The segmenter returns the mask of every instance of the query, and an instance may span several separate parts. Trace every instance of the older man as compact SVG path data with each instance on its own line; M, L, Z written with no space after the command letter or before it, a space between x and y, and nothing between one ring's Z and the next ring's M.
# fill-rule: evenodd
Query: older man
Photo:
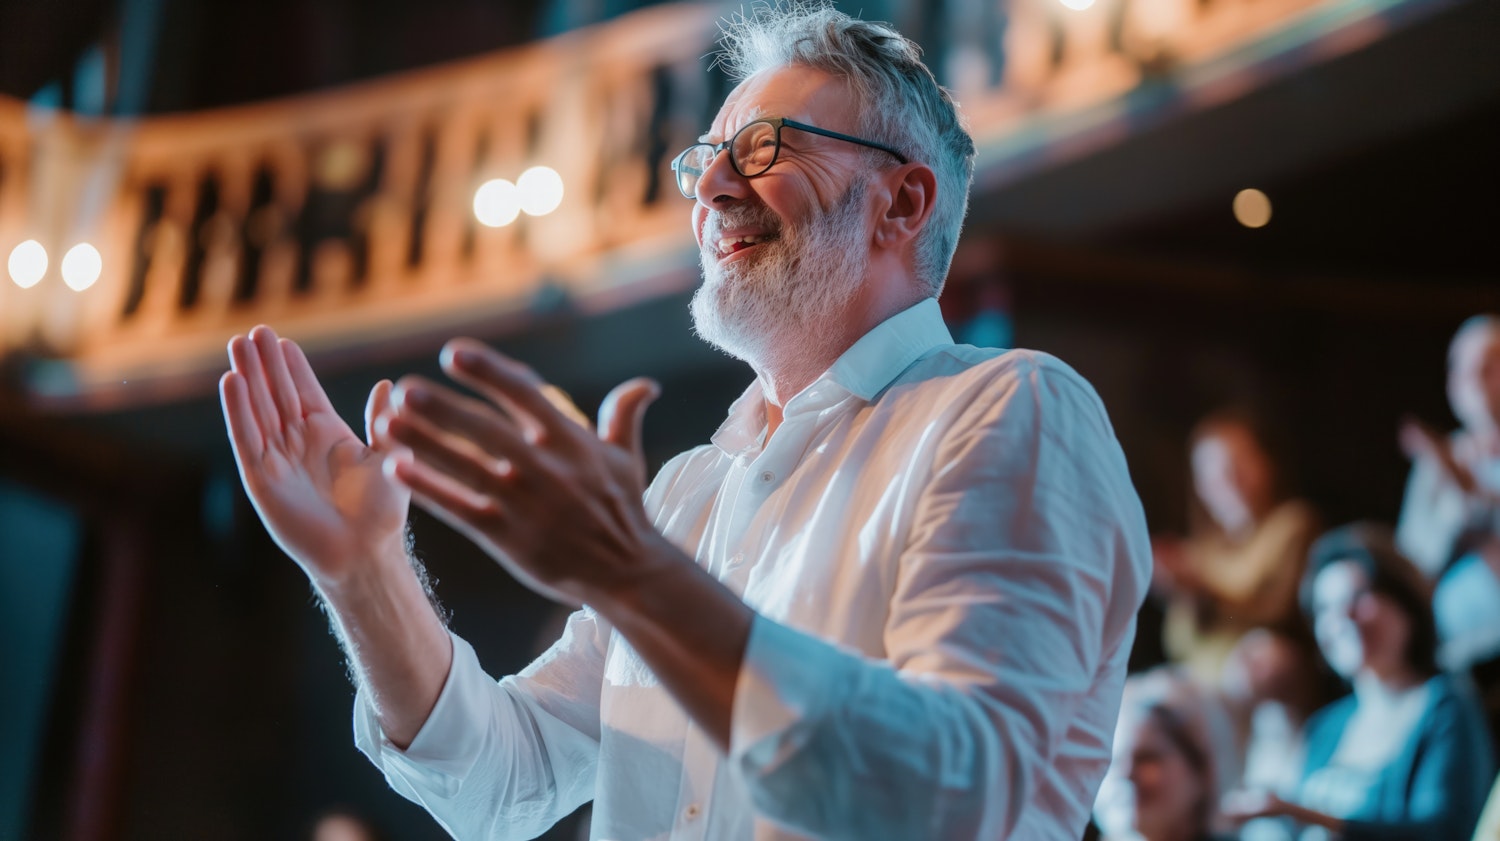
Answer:
M951 101L899 33L825 9L762 11L728 27L726 63L741 79L706 136L673 164L702 250L704 282L691 307L701 336L751 365L758 376L710 443L676 457L645 488L638 433L655 385L632 380L607 398L596 436L553 405L531 371L466 339L449 343L443 368L482 400L415 377L375 387L367 414L368 448L335 416L298 347L261 328L233 341L221 396L244 483L273 536L306 571L328 606L357 676L356 741L399 792L424 806L457 838L530 838L592 798L595 839L1078 839L1108 759L1136 610L1145 592L1151 561L1142 515L1109 421L1093 389L1069 368L1044 354L954 346L935 305L965 211L974 148ZM407 495L464 533L535 590L579 606L558 643L522 673L495 682L482 671L469 644L447 632L405 550Z

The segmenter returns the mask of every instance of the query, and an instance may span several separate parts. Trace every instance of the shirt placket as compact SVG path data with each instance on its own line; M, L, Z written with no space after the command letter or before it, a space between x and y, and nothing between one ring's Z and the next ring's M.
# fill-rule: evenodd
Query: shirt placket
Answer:
M708 817L720 757L717 750L700 728L690 724L685 734L682 765L672 837L673 841L698 841L707 837Z

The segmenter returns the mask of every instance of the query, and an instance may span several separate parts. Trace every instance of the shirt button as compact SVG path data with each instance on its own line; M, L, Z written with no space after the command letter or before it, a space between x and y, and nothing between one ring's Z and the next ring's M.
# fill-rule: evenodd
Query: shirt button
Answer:
M701 807L697 804L690 804L684 811L684 819L688 821L695 820L701 813Z
M762 472L759 477L762 483L770 483L774 481L776 477L772 471L767 470Z

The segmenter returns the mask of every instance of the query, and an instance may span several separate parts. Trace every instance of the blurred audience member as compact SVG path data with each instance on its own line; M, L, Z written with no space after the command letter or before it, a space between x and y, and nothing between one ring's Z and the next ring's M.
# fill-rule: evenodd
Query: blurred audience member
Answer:
M1311 715L1341 693L1309 636L1257 628L1247 633L1231 654L1224 672L1223 691L1238 711L1247 733L1241 784L1246 790L1271 792L1282 798L1293 798L1300 782L1306 756L1305 725ZM1240 828L1240 841L1290 841L1296 837L1296 828L1288 819L1268 817L1251 821Z
M382 841L383 837L363 818L353 811L340 807L336 807L323 812L314 823L310 835L310 841Z
M1238 819L1286 816L1305 827L1298 841L1336 837L1351 841L1366 839L1464 839L1472 833L1494 771L1489 741L1477 706L1458 682L1437 670L1436 635L1427 586L1419 571L1396 550L1391 530L1372 524L1356 524L1332 531L1314 544L1301 593L1303 607L1313 624L1319 648L1332 668L1353 685L1353 693L1315 713L1306 727L1307 760L1295 798L1290 801L1271 792L1248 792L1226 800L1225 810Z
M1192 435L1190 447L1193 484L1205 524L1186 540L1157 539L1155 547L1155 586L1168 598L1163 642L1168 657L1205 684L1217 686L1225 660L1242 635L1254 627L1294 628L1297 623L1296 592L1309 543L1317 532L1316 517L1308 504L1289 498L1282 475L1257 424L1246 416L1220 412L1201 421Z
M1398 545L1435 584L1434 607L1441 648L1440 661L1451 670L1473 670L1476 681L1489 697L1485 704L1494 723L1500 711L1500 317L1477 316L1463 323L1450 344L1447 391L1453 412L1463 426L1450 436L1442 436L1417 421L1408 421L1402 428L1401 444L1413 462L1397 533Z
M1132 677L1127 682L1115 735L1113 759L1096 799L1094 819L1105 841L1208 841L1223 837L1213 834L1224 767L1234 765L1238 755L1231 740L1226 741L1228 719L1210 691L1168 666ZM1226 751L1234 755L1228 762L1222 760Z
M1475 831L1472 841L1500 841L1500 779L1497 779L1491 791Z

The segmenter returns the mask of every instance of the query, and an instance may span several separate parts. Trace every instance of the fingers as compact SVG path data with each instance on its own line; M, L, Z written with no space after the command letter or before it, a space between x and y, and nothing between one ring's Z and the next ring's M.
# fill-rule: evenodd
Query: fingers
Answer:
M237 461L242 467L248 461L258 460L264 452L265 442L255 415L245 378L239 373L232 371L221 376L219 385L221 404L232 448Z
M393 383L388 379L382 379L373 387L366 404L364 416L367 442L371 448L386 449L386 442L382 441L377 437L376 428L377 419L392 412L392 406L391 397L393 389Z
M277 340L283 364L288 373L290 383L302 412L309 413L321 411L331 413L335 411L325 391L316 376L302 348L294 342L285 338Z
M260 357L254 346L248 338L237 335L230 340L228 348L232 371L242 379L251 411L250 415L258 425L262 436L280 435L281 419L267 383Z
M387 456L382 466L385 476L410 490L413 498L420 506L452 527L479 543L493 541L494 535L486 533L500 529L502 518L498 503L492 498L462 486L443 474L404 455Z
M375 434L381 441L390 440L409 448L416 464L455 482L467 490L487 495L498 489L498 484L509 480L514 474L514 467L507 458L489 453L470 440L447 432L416 412L401 410L399 404L396 412L378 417L375 422ZM409 459L398 459L402 463L408 463Z
M528 443L540 443L545 440L567 442L581 428L551 404L542 390L544 382L530 369L471 339L454 339L445 346L440 356L441 363L446 373L457 381L474 389L506 410L515 421Z
M495 458L520 458L529 462L528 446L515 422L507 416L481 401L458 394L452 390L417 376L403 377L395 389L392 398L397 417L419 419L433 428L468 441Z
M647 409L660 394L660 387L655 381L642 377L633 379L614 388L604 400L599 413L599 434L601 439L621 447L634 454L644 456L642 438L644 417Z
M302 404L288 368L286 356L274 331L262 324L251 330L250 340L260 360L269 393L283 423L299 420L302 416Z

